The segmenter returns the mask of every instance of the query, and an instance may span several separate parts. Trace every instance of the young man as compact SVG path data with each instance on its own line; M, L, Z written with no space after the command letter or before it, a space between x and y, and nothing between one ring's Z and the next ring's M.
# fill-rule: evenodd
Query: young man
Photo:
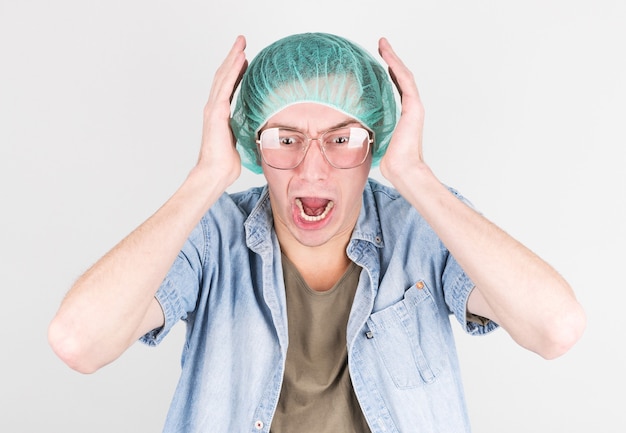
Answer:
M440 183L422 159L423 109L414 79L384 38L378 47L402 99L399 120L390 82L383 67L360 47L338 36L314 33L289 36L265 48L247 68L244 38L239 36L216 75L205 110L200 158L181 187L155 214L85 273L68 293L50 327L49 336L53 349L71 368L90 373L116 359L137 339L156 345L179 319L187 321L187 340L182 361L182 374L164 429L168 432L349 432L470 431L449 317L453 313L468 332L480 335L501 325L518 344L548 359L561 355L578 340L585 326L585 315L567 283L547 264L471 208L460 195ZM268 186L230 195L223 192L239 176L242 164L265 175ZM395 190L368 179L371 164L377 163ZM230 100L241 79L241 87L231 120Z

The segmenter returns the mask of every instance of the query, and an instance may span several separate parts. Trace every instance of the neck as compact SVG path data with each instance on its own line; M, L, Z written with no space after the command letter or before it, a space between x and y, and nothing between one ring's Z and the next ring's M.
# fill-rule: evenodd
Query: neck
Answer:
M350 263L346 253L346 248L350 238L350 233L339 238L334 238L323 244L318 246L309 246L301 244L288 233L281 233L281 230L277 229L277 234L282 251L293 264L311 289L318 291L325 291L331 289L346 271Z

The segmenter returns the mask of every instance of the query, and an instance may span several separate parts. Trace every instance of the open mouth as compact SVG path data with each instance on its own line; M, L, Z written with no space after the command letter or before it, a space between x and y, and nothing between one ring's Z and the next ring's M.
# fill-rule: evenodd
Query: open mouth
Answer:
M329 213L334 206L334 202L328 199L314 198L296 198L295 202L300 212L300 217L304 220L310 222L317 222L323 220Z

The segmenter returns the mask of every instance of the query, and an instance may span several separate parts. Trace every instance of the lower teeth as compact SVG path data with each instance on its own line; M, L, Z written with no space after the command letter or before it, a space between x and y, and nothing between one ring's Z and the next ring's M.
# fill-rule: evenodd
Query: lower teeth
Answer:
M315 222L320 221L325 218L333 207L335 202L329 201L324 210L320 215L314 216L307 215L304 210L304 208L300 199L296 199L296 204L299 208L301 217L305 220L311 222Z

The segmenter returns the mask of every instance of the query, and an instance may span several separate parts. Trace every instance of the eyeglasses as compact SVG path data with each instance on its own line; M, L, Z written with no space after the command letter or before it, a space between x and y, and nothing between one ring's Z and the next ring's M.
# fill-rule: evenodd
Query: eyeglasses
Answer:
M339 127L324 132L316 138L312 138L300 131L292 129L279 127L280 128L269 128L262 131L257 142L264 162L271 167L286 170L295 168L303 161L310 146L311 141L316 140L320 142L320 149L325 159L332 167L340 169L348 169L356 167L364 163L367 158L370 146L373 141L368 130L360 127Z

